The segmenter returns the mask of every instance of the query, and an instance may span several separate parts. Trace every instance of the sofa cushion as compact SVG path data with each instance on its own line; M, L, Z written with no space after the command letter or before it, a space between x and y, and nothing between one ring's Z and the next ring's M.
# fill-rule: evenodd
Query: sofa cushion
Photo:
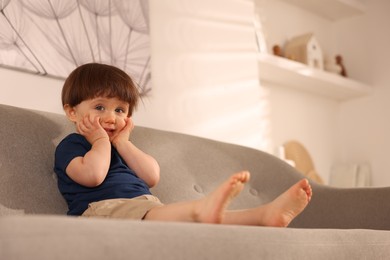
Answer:
M23 209L19 210L12 209L4 206L5 205L0 204L0 217L5 216L22 215L26 214L25 213Z
M387 259L389 254L390 240L389 231L357 230L311 229L257 227L186 223L100 219L91 219L68 217L36 216L10 217L0 218L0 259L36 259L45 260L92 259L96 260L103 259L220 259L228 260L245 259L381 259Z

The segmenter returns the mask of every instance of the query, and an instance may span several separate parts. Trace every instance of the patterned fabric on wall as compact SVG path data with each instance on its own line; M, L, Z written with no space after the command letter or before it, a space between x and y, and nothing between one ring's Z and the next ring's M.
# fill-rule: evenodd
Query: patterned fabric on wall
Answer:
M42 75L64 78L77 66L90 62L106 63L116 66L124 70L138 83L141 95L145 95L151 90L150 83L150 50L148 4L148 0L26 0L0 0L0 66L11 68Z

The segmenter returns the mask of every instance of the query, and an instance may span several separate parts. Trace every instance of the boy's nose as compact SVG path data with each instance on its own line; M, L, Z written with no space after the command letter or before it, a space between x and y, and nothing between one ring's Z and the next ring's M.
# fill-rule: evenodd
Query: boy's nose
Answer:
M115 117L114 113L108 112L107 112L102 119L103 119L105 123L115 123Z

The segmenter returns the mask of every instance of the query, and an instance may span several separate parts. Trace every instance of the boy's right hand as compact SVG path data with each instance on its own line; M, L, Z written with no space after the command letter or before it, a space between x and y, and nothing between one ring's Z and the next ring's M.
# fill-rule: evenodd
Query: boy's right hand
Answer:
M77 128L78 132L86 138L91 145L93 145L97 140L105 138L109 139L109 137L107 133L103 128L100 123L100 118L98 117L94 117L90 115L86 115L83 119L78 122L77 123Z

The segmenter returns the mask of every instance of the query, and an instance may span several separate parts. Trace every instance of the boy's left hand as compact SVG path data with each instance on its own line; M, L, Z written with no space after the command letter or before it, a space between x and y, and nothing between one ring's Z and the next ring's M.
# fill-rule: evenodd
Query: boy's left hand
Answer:
M134 124L131 118L126 118L125 121L125 126L113 136L111 141L114 146L115 147L117 143L128 142L129 140L129 138L131 133L134 128Z

